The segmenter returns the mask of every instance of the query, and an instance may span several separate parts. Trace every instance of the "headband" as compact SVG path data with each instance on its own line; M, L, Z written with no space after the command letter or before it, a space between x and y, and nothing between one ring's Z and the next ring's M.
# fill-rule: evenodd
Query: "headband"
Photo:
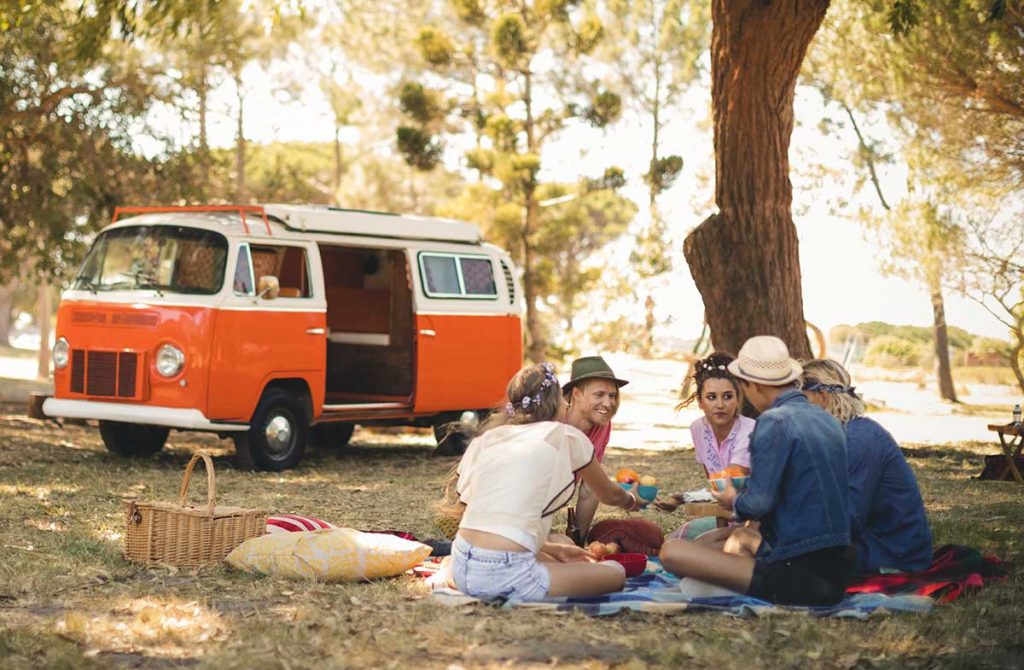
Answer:
M554 368L550 363L544 362L540 364L544 374L544 378L541 382L539 391L532 396L525 395L519 403L514 404L510 401L506 404L505 409L506 413L510 415L516 411L517 407L521 407L523 411L527 411L531 405L535 406L539 406L542 400L542 396L545 391L552 386L559 386L555 375Z
M827 384L820 382L810 382L803 385L802 389L806 391L817 392L824 392L836 394L847 394L857 399L854 386L847 386L840 384Z

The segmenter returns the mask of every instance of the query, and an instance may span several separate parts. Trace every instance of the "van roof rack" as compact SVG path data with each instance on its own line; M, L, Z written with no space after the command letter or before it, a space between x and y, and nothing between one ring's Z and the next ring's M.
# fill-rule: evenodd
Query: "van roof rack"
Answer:
M122 214L130 215L156 213L193 212L238 212L246 236L250 233L246 217L247 212L259 215L264 222L267 234L273 236L265 210L262 205L198 205L196 206L151 206L119 207L115 208L112 222L117 222Z

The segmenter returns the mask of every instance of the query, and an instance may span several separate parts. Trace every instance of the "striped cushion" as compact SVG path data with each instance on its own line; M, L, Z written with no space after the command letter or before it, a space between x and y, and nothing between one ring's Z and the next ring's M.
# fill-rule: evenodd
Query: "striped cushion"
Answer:
M338 528L334 524L315 518L289 514L276 514L268 517L266 528L266 533L299 532Z

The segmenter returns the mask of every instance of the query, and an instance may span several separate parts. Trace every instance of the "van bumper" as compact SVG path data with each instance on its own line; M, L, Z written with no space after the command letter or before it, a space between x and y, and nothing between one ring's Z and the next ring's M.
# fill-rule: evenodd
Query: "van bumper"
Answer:
M177 429L221 432L249 430L248 424L240 423L211 422L199 410L119 403L61 399L50 397L43 404L43 413L50 417L81 419L91 419L160 426Z

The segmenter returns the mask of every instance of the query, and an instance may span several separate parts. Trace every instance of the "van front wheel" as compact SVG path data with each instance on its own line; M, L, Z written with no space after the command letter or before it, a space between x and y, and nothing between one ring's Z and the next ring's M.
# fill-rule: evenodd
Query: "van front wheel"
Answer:
M110 421L100 421L99 426L101 437L106 447L110 452L125 456L148 456L158 452L163 448L169 433L169 429L153 426Z
M303 457L308 437L308 423L303 405L290 393L281 389L270 389L264 394L254 414L248 431L242 439L246 440L248 449L253 465L261 470L280 471L293 468Z

